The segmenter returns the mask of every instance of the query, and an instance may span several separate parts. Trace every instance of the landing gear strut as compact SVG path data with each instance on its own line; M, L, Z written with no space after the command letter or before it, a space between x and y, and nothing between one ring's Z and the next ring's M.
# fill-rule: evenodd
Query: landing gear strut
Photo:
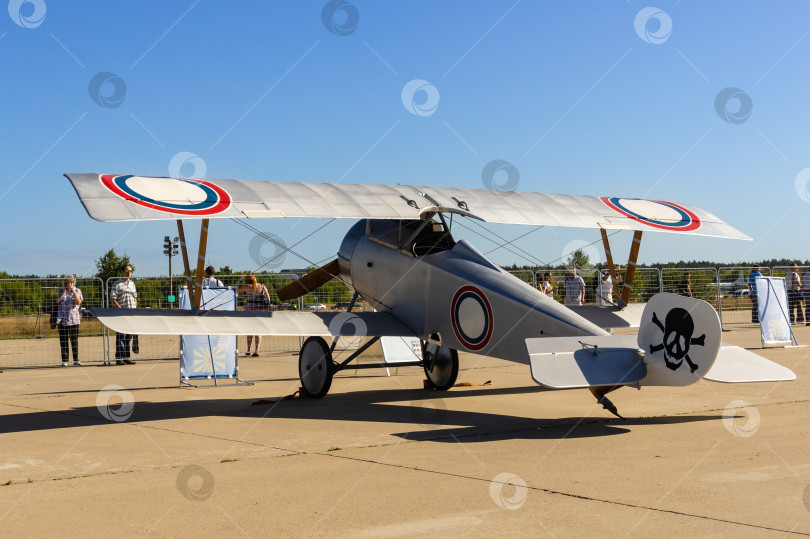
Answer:
M361 354L378 341L380 337L373 337L344 360L339 363L334 362L329 344L321 337L314 336L306 339L299 353L299 376L301 384L301 396L320 399L328 393L334 375L344 369ZM373 363L355 364L350 368L359 369L416 366L423 367L427 380L427 385L436 390L448 390L455 384L459 369L458 351L427 342L422 341L422 360L392 363Z

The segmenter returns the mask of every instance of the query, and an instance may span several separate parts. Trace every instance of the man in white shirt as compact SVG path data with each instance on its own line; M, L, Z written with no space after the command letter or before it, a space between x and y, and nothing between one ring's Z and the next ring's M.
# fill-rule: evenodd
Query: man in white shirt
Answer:
M613 279L608 268L606 267L599 274L598 283L596 289L596 305L613 305ZM619 272L620 268L619 264L615 264L615 274L617 278L617 282L621 285L621 275ZM606 262L604 266L608 266Z
M585 284L583 279L576 274L576 268L570 268L568 276L564 281L564 288L565 292L564 303L566 305L571 305L575 306L583 304L585 295Z
M123 308L132 309L137 308L137 290L134 282L129 279L132 273L132 267L128 264L121 268L122 277L114 283L111 289L110 300L112 304L115 308ZM115 356L117 365L134 364L130 357L130 344L134 335L120 333L116 333L116 349Z
M212 265L208 265L205 269L205 277L202 284L204 288L209 288L224 287L223 282L215 278L214 273L214 269Z

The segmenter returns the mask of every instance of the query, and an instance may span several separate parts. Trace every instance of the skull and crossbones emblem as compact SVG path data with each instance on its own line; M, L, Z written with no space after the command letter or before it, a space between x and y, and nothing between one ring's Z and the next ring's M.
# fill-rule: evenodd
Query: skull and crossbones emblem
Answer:
M689 312L682 308L673 308L666 315L663 325L654 312L652 322L658 326L664 334L662 343L658 345L650 345L650 353L654 353L663 349L666 366L672 370L677 370L685 359L693 374L698 367L689 356L690 345L705 345L705 334L693 339L694 327L694 322Z

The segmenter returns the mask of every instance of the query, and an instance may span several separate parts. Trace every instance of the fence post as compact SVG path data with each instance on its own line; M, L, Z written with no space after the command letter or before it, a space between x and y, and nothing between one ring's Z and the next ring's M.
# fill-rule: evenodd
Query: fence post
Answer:
M663 292L664 291L663 287L663 283L662 272L661 268L657 268L658 275L659 289L659 293Z
M720 281L720 277L719 268L714 268L715 270L716 296L718 308L718 314L720 319L721 325L721 331L725 329L723 320L722 309L722 298Z

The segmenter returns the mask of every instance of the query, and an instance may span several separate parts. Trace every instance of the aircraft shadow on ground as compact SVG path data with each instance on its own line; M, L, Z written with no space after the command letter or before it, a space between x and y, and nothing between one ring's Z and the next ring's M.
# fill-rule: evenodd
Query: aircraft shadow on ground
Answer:
M133 393L135 400L131 413L126 419L126 423L146 423L156 421L212 417L255 418L270 421L278 419L404 424L414 429L390 434L406 440L456 443L461 436L467 442L513 439L550 439L595 437L621 434L629 431L628 427L642 425L664 425L703 421L718 421L722 416L684 415L668 417L618 419L607 415L600 408L582 407L586 417L542 418L542 408L537 408L535 417L519 416L476 411L453 410L453 399L485 395L492 396L538 392L536 387L515 388L485 388L439 392L411 389L368 391L329 395L321 400L297 399L254 405L256 399L221 399L154 402L137 400L137 391ZM104 416L98 406L0 415L0 434L117 424ZM119 402L112 398L111 416L122 415Z

